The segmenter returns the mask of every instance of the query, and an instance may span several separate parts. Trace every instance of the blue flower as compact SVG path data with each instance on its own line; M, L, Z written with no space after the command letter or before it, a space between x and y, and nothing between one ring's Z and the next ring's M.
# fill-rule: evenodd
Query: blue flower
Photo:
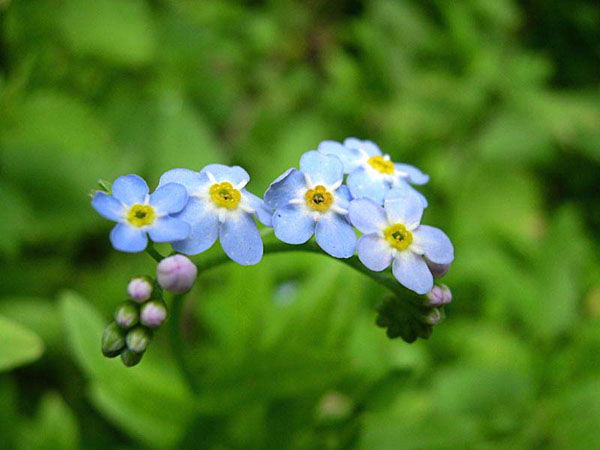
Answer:
M174 169L167 172L161 177L159 186L174 182L184 185L189 195L189 201L185 209L175 216L191 225L191 234L185 239L172 244L176 251L189 255L194 255L209 249L219 237L222 248L232 260L242 265L256 265L263 257L263 243L253 216L254 214L263 225L271 226L272 212L265 207L263 200L247 191L245 187L251 178L243 168L237 166L231 167L219 164L210 164L199 172L186 169Z
M116 179L112 186L112 196L102 192L97 192L92 199L92 205L97 212L104 217L119 223L112 230L110 234L111 243L115 249L125 252L140 252L146 248L149 234L151 239L156 242L171 242L184 239L190 234L190 226L186 223L171 216L182 210L188 202L188 196L184 187L178 184L170 183L159 187L154 193L150 194L148 186L142 178L136 175L130 174Z
M400 190L392 190L386 195L383 208L371 200L366 198L354 200L349 206L349 216L353 225L364 234L358 242L358 256L362 263L368 268L374 271L383 271L393 263L393 274L402 285L420 294L428 293L433 288L433 277L424 257L437 264L450 264L454 258L454 249L448 237L440 229L420 224L423 211L423 206L419 198L413 194Z
M265 203L275 211L273 218L273 226L275 234L282 241L291 244L301 244L307 242L315 233L317 243L326 253L338 258L349 258L355 253L357 240L355 232L347 219L348 205L352 198L347 187L342 185L344 175L342 162L336 156L324 155L316 151L309 151L302 156L299 170L291 168L273 182L265 194Z
M429 181L429 176L424 174L418 169L410 165L391 162L389 155L384 155L378 146L371 141L352 138L347 138L343 145L334 141L322 141L318 149L320 153L335 155L341 160L344 166L344 172L348 175L347 184L354 198L368 198L382 205L386 194L391 189L398 189L408 192L414 192L420 199L425 207L427 207L427 201L425 197L413 188L410 184L422 185Z

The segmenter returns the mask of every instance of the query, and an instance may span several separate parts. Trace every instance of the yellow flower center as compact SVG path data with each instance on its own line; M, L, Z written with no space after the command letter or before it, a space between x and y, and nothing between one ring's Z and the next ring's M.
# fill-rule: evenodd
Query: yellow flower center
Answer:
M413 240L413 236L411 232L407 230L403 224L396 224L386 228L384 231L384 235L387 242L394 248L398 250L404 250L409 247Z
M155 212L153 207L149 205L135 204L129 210L127 215L127 219L130 224L137 227L141 227L152 224L155 219Z
M382 156L374 156L369 158L368 163L376 170L381 173L386 174L394 174L394 162L387 160Z
M318 185L313 189L308 189L305 195L305 200L309 208L317 211L324 212L328 210L333 202L334 198L332 194L322 185Z
M226 208L230 210L236 209L238 205L241 200L241 195L240 191L234 188L231 183L227 182L221 182L221 183L212 185L209 191L212 201L218 206Z

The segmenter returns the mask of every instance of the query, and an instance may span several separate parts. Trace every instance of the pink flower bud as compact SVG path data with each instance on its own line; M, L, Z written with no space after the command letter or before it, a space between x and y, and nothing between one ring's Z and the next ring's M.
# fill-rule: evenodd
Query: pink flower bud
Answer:
M140 322L144 325L150 328L157 328L161 326L167 316L167 310L166 306L163 301L155 300L149 302L145 304L141 307L140 318Z
M442 285L443 297L443 303L444 305L449 304L452 300L452 293L448 286L444 285Z
M442 287L438 286L439 285L434 285L431 291L426 294L426 298L425 305L431 307L438 307L444 304L444 293Z
M157 271L157 279L160 286L167 291L177 294L183 294L191 289L197 276L197 267L186 257L180 254L177 254L164 259L158 264Z
M139 303L142 303L150 299L153 289L152 282L146 277L137 277L130 280L127 288L127 292L130 298Z

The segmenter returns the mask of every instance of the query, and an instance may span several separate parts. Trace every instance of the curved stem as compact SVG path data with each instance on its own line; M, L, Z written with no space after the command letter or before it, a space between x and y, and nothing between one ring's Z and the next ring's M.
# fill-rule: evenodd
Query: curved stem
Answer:
M184 345L182 335L180 331L181 327L182 312L184 303L185 295L176 295L173 299L170 313L169 328L169 338L174 357L181 373L193 393L197 395L199 391L197 383L187 363L184 352Z

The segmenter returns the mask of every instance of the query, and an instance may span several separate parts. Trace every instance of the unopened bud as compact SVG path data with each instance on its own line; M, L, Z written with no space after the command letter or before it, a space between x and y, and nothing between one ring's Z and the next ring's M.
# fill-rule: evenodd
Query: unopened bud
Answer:
M438 307L444 304L444 292L442 286L434 285L431 291L426 294L426 298L425 305L429 307Z
M127 292L130 298L138 303L142 303L150 299L152 294L153 288L152 282L149 278L145 277L137 277L130 280L127 288Z
M144 304L141 308L140 315L140 320L141 324L150 328L157 328L161 326L167 316L167 309L164 301L154 300Z
M147 348L150 342L151 338L151 333L148 329L144 327L138 326L131 330L127 333L126 340L127 348L133 352L138 353L143 353Z
M191 289L197 276L197 268L187 257L177 254L164 259L158 264L157 271L157 279L160 286L167 291L177 294L183 294Z
M433 308L430 312L423 317L423 322L429 325L435 325L440 322L443 318L444 317L440 309L436 308Z
M125 336L123 332L119 327L116 322L111 322L105 329L102 338L102 353L107 357L112 358L118 356L121 352L125 345Z
M425 259L426 263L428 266L434 278L439 278L443 277L447 273L450 268L451 264L441 264L435 263L426 258Z
M132 367L138 364L139 364L142 359L143 355L143 351L142 353L137 353L132 351L128 349L126 349L121 353L121 357L123 364L127 367Z
M132 327L138 323L139 316L138 307L135 303L130 301L126 301L119 306L115 311L114 318L118 325L123 329L128 329Z
M443 297L443 303L444 305L449 304L452 300L452 293L448 286L444 285L442 285Z

